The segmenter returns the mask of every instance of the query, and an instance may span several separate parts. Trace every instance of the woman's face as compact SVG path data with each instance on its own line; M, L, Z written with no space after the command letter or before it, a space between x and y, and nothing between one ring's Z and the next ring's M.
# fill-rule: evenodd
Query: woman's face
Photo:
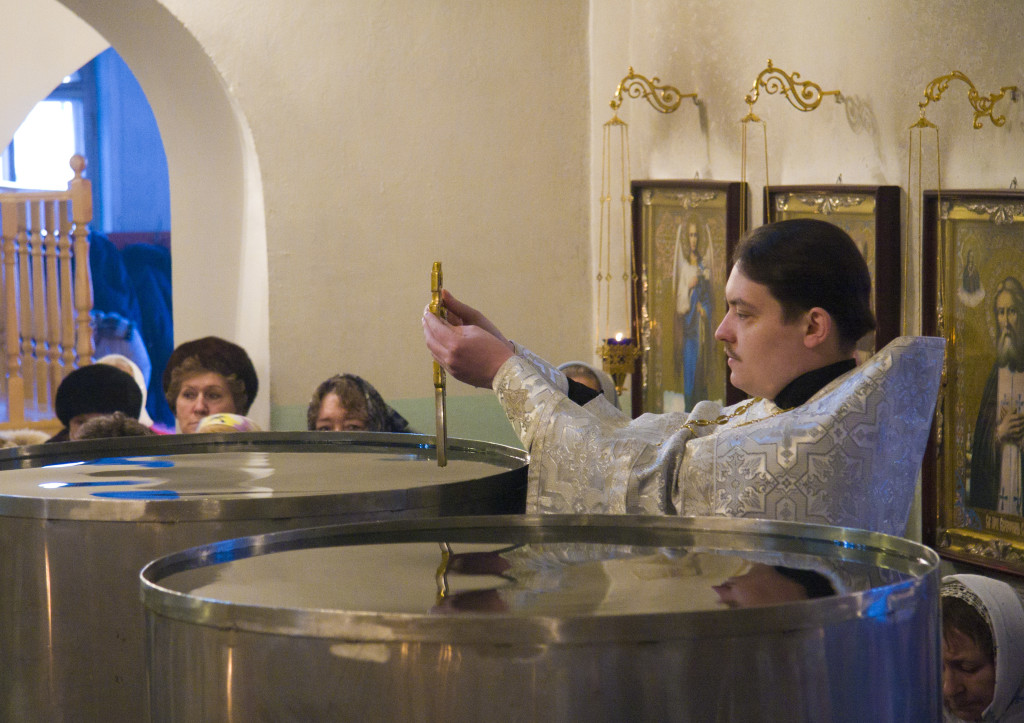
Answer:
M365 413L349 410L345 408L337 394L329 393L322 400L316 421L315 431L362 431L367 429L367 420Z
M993 700L996 673L995 662L982 651L973 639L958 629L951 627L943 631L942 660L944 702L949 711L964 721L981 720L984 711Z
M189 378L184 381L176 399L175 414L179 428L182 433L193 433L202 418L215 413L237 413L232 394L225 378L216 372L207 371Z

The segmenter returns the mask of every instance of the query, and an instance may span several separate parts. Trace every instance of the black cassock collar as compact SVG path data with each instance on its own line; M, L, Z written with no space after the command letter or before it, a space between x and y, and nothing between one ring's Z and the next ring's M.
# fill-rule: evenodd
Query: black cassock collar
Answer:
M802 374L786 385L772 401L781 409L789 409L803 404L822 388L838 377L856 368L856 361L851 358Z

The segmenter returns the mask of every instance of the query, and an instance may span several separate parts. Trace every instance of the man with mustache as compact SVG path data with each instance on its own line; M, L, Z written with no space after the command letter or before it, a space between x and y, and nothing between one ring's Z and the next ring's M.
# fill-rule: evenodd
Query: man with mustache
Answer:
M983 392L973 439L969 505L1019 516L1023 514L1021 486L1021 452L1024 433L1024 335L1020 326L1024 319L1024 288L1015 277L1007 277L996 287L993 304L997 334L996 361Z
M726 287L727 312L714 337L724 343L732 383L754 398L727 408L705 399L689 413L644 414L635 420L572 385L551 365L504 337L484 315L445 292L447 322L425 313L423 323L427 345L435 359L457 379L476 386L491 386L530 456L527 508L530 512L722 515L836 524L903 535L937 395L943 351L942 339L900 338L857 369L854 354L857 341L876 326L870 306L871 279L865 261L849 236L836 226L816 219L794 219L761 226L740 242Z

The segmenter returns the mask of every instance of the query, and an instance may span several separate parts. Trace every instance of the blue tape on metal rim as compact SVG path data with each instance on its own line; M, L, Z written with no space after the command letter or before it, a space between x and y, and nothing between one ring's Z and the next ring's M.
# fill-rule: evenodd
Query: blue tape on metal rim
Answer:
M166 468L174 466L174 462L169 460L149 460L141 458L123 457L107 457L88 461L83 464L90 465L127 465L146 468Z
M96 487L134 485L151 483L151 480L146 481L142 480L109 480L111 481L93 482L50 482L39 484L41 488L51 489L62 488Z
M117 491L99 492L93 493L93 496L112 499L133 500L179 499L180 495L176 492L172 490L134 490L132 491Z

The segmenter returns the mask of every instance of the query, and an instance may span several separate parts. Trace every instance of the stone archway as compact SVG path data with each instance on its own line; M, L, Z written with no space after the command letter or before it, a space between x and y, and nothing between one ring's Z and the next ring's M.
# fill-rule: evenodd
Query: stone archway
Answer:
M176 342L212 334L232 339L248 349L261 379L269 381L268 274L262 184L250 130L212 61L197 40L167 8L155 0L107 0L101 4L85 0L58 0L109 41L129 66L145 92L158 123L167 156L171 197L173 305ZM263 428L269 428L269 384L263 383L264 390L249 413Z

